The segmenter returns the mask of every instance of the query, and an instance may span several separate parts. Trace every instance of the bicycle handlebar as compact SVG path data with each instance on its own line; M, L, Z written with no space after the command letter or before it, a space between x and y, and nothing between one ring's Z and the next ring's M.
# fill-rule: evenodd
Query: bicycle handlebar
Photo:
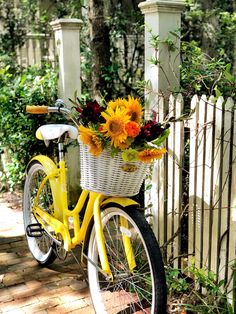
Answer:
M45 114L49 112L48 107L49 106L35 106L27 105L26 108L26 112L32 114Z
M32 114L42 114L53 113L57 113L66 114L70 120L72 120L75 125L78 126L78 123L73 117L70 109L64 107L65 105L65 104L62 99L58 99L55 103L54 105L55 105L54 107L48 106L43 106L27 105L26 108L26 112Z
M26 108L26 112L32 114L46 114L52 112L62 113L66 114L70 114L70 110L64 107L65 105L65 104L62 99L58 99L55 103L55 106L53 107L47 106L41 105L43 106L27 105Z

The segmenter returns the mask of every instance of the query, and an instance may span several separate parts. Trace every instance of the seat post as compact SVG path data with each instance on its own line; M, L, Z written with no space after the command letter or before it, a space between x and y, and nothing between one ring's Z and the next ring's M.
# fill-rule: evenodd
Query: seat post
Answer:
M59 157L59 161L64 161L64 143L59 141L58 144Z

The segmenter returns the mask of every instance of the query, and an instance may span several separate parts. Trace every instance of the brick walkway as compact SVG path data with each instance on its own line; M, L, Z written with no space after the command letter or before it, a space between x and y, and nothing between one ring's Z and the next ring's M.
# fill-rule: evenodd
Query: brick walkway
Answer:
M83 279L80 268L75 262L71 255L64 262L56 260L50 268L42 268L34 260L28 250L26 242L23 233L21 202L20 197L16 203L14 197L14 204L10 194L0 197L0 313L25 314L35 313L40 314L53 313L77 313L90 314L95 313L92 306L88 288L86 283Z

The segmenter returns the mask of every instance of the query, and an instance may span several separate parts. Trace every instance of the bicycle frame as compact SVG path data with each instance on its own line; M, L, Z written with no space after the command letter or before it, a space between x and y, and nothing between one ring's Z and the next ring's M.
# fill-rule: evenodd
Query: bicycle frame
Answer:
M49 225L50 230L54 231L56 235L60 234L63 240L64 250L69 251L77 245L83 243L86 238L86 232L93 216L94 217L94 221L99 255L103 272L112 278L112 275L107 257L103 234L100 209L101 207L112 203L124 208L129 206L138 205L138 203L131 199L122 197L108 197L102 194L85 190L82 190L77 203L73 210L68 210L67 175L67 169L64 160L59 161L58 168L56 165L49 157L40 155L33 158L32 161L37 160L43 165L47 175L41 183L34 201L33 212L39 223L47 230ZM47 181L49 181L53 197L54 211L53 216L37 206L41 192ZM136 264L130 239L130 237L124 232L122 236L127 259L130 270L131 271L135 268ZM83 208L88 196L89 198L83 220L84 221L80 222L79 214ZM69 231L69 218L73 217L73 228L74 234L72 238ZM128 224L126 218L120 219L121 226L124 230L128 230Z

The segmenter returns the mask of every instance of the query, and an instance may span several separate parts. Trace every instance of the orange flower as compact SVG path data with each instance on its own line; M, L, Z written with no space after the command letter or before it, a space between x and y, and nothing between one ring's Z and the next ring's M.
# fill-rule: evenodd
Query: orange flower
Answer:
M129 121L125 126L125 128L127 132L128 136L135 138L139 133L140 131L140 127L137 123L133 121Z
M146 149L138 153L138 159L143 162L145 163L149 163L156 159L160 159L164 153L165 154L168 151L164 148L158 149L152 148L150 149Z

